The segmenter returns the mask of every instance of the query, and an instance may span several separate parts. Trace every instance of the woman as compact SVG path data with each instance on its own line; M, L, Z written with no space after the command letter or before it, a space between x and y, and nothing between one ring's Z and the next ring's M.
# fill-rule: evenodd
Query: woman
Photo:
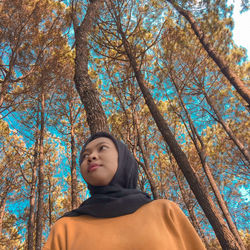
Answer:
M167 200L151 200L149 195L137 189L136 189L138 177L138 167L135 159L124 144L109 134L104 132L99 132L90 137L84 145L80 155L80 170L82 175L88 186L91 197L82 203L79 208L67 213L55 223L51 230L48 240L44 247L44 250L116 250L162 250L166 249L173 250L200 250L205 249L199 237L189 221L176 204Z

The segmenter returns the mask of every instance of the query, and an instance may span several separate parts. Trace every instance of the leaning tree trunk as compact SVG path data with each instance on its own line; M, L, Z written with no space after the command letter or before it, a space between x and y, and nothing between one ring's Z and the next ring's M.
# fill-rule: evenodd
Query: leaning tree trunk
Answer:
M121 23L118 16L114 13L116 20L117 28L122 38L123 45L127 56L133 70L139 86L141 90L146 103L150 110L151 114L155 121L157 126L161 133L165 141L168 145L178 165L182 171L190 186L196 198L203 210L206 216L210 222L221 245L223 249L228 250L240 250L239 246L233 235L227 226L213 202L211 198L207 193L205 188L202 184L197 174L190 164L186 155L182 150L179 145L169 127L167 123L164 119L157 107L148 89L145 84L143 76L139 67L138 66L134 55L133 55L131 47L127 39L125 34L122 29Z
M73 10L72 15L73 22L75 34L75 46L76 50L75 65L75 77L74 75L75 86L80 96L80 98L84 106L86 112L88 125L92 134L99 131L109 131L107 120L106 116L101 103L99 99L99 95L97 90L91 80L88 73L88 60L89 56L88 41L88 37L92 29L94 20L98 14L99 10L103 5L103 0L94 0L89 3L84 19L80 25L77 24L76 10Z
M231 217L230 213L223 198L217 185L215 181L209 166L207 162L206 161L207 156L206 152L206 148L202 138L199 134L196 128L184 102L181 95L180 90L178 86L172 76L171 75L171 79L174 85L181 105L184 110L189 123L189 125L191 129L192 136L190 136L194 144L200 159L201 164L208 180L215 196L218 204L231 231L235 237L235 238L243 250L244 248L244 244L240 236L236 226L233 221Z
M157 190L156 184L153 178L149 163L149 160L144 149L143 144L142 137L140 133L138 122L137 112L135 109L134 115L133 113L136 128L137 132L138 145L142 154L143 159L144 163L145 164L142 164L143 169L148 179L153 196L154 199L158 199L160 198L158 193Z
M45 109L45 98L44 87L42 84L41 97L41 117L40 128L39 149L39 153L38 174L38 202L37 206L38 206L37 210L36 229L36 244L35 248L36 250L40 250L41 249L42 241L43 223L44 209L44 168L44 133L45 121L44 117Z
M39 120L38 110L37 112L37 128L35 134L36 141L35 142L33 166L32 167L32 175L30 196L29 218L28 221L28 247L27 245L28 250L33 250L34 248L34 238L35 220L35 200L36 192L35 194L36 186L36 182L37 176L36 174L38 162L38 156L39 130L38 125L39 127L39 123L38 118Z
M1 195L0 206L0 239L1 241L2 233L3 219L5 212L5 210L7 199L8 194L11 186L10 185L7 179L7 186L5 186L4 190Z
M209 244L207 239L204 233L196 216L194 212L193 206L191 206L190 202L190 198L185 189L179 175L179 171L175 168L174 164L172 164L173 171L177 180L179 186L183 201L187 209L191 219L193 225L197 232L200 232L201 237L206 247L208 248Z
M49 225L51 228L52 224L52 213L53 209L52 194L51 190L52 186L50 176L48 176L48 206L49 210L48 208L49 216L48 215L49 219Z
M2 237L2 231L3 219L5 211L6 202L7 198L7 195L4 197L3 198L0 205L0 241Z
M250 91L247 86L245 86L244 82L239 78L229 66L227 62L219 55L209 42L209 40L197 23L190 12L181 8L174 0L167 0L168 2L172 4L175 9L183 16L187 19L186 20L190 23L191 27L205 50L206 50L211 59L215 62L220 69L220 70L241 96L248 104L250 107Z

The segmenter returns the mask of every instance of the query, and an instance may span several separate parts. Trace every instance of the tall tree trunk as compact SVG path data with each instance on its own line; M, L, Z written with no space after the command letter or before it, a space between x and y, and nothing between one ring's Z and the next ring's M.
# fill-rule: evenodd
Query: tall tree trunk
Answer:
M4 217L5 209L6 204L7 196L5 197L4 198L1 203L0 210L0 239L1 241L2 233L3 218Z
M49 214L49 225L51 228L52 224L52 217L53 205L51 199L51 183L50 176L48 176L48 181L49 187L47 188L49 188L48 192L49 190L48 194L48 198Z
M87 120L91 133L92 134L99 131L109 131L107 120L106 116L101 103L99 99L99 95L97 90L91 80L88 73L88 60L89 56L88 41L88 36L92 29L94 20L98 14L99 10L103 4L103 0L94 0L89 3L84 19L80 25L77 24L76 10L72 10L72 16L75 34L75 45L76 49L75 66L75 77L74 75L75 86L79 94L87 115Z
M0 208L0 239L1 241L2 233L3 218L4 216L6 203L9 190L10 189L10 185L6 184L8 185L6 186L4 191L1 195Z
M190 12L181 8L174 0L167 0L168 2L172 4L175 9L183 16L184 16L189 23L190 23L191 27L205 50L206 50L211 59L215 62L220 69L221 71L228 80L235 88L237 91L241 96L248 104L249 107L250 105L250 91L247 86L245 86L244 82L237 76L229 66L227 62L223 59L223 57L219 55L209 42L209 40L197 23Z
M4 100L5 97L7 93L8 83L8 82L4 80L2 83L0 94L0 107L2 107Z
M205 214L210 222L221 245L223 249L228 250L236 250L240 249L238 244L233 235L227 226L213 202L210 196L209 197L197 174L190 164L187 157L180 147L169 127L167 123L164 119L153 100L152 96L146 86L144 80L144 78L139 67L138 66L134 55L133 55L131 47L122 28L120 20L116 13L114 13L118 30L122 38L123 45L128 58L135 75L136 79L144 97L146 103L155 121L157 126L161 133L165 141L168 145L178 165L182 171L190 186L196 198L203 210ZM112 6L112 1L110 1L110 2Z
M41 249L42 239L43 226L44 206L44 168L43 164L44 158L44 135L45 121L44 117L45 111L45 98L44 87L42 84L41 97L41 116L40 129L39 150L39 155L38 176L38 202L37 206L38 206L37 210L36 231L36 245L35 249L39 250Z
M202 90L205 97L207 101L207 102L210 106L214 112L217 118L217 119L215 118L216 121L220 123L228 135L231 140L233 141L249 164L250 162L250 154L248 150L244 147L243 143L235 136L233 132L227 124L223 119L219 112L215 106L212 99L210 98L204 90Z
M142 164L143 169L148 179L153 196L154 199L158 199L160 198L158 193L157 190L156 184L153 178L149 163L149 160L143 146L143 141L139 128L137 111L134 109L133 115L136 128L137 134L138 145L142 154L144 164Z
M77 199L77 184L76 165L76 149L75 140L74 123L73 121L72 106L70 102L70 121L71 129L70 133L71 137L71 205L72 209L73 209L77 208L78 204Z
M206 247L208 248L209 244L207 239L204 233L196 216L194 212L193 206L190 204L190 200L189 196L186 191L181 180L179 175L179 171L175 168L174 163L172 163L173 171L176 177L178 184L180 188L181 196L182 194L183 201L187 209L191 219L193 225L197 232L200 232L201 237Z
M192 136L190 136L194 144L198 154L204 171L212 189L215 196L218 204L224 216L231 231L235 237L240 246L244 249L244 244L238 232L237 228L232 219L229 211L224 200L216 183L212 174L209 166L206 161L207 154L206 153L206 148L202 138L199 134L196 128L183 100L181 94L180 90L178 86L175 82L174 77L171 76L172 83L174 84L180 103L185 112L186 116L188 120L191 131ZM190 133L187 128L188 133L190 134Z
M38 157L38 153L39 133L39 120L38 122L39 116L39 111L37 111L37 127L35 135L36 140L35 142L34 155L34 159L32 169L31 192L30 190L30 206L29 210L28 229L28 247L27 245L28 250L33 250L34 248L34 239L35 219L35 200L36 192L35 194L36 186L37 173Z

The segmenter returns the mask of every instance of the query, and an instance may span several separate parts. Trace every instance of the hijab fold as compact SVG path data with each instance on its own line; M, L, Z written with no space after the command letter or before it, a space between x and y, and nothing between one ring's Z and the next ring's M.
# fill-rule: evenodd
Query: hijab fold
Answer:
M88 215L99 218L111 218L133 213L142 206L152 201L148 194L137 189L138 173L138 166L136 161L125 144L117 140L111 135L105 132L98 132L90 137L84 145L80 155L80 166L82 162L82 155L88 143L99 137L107 137L113 141L118 151L118 168L111 182L106 186L93 186L88 183L88 187L91 197L83 202L78 208L64 214L63 217L71 217L83 215Z

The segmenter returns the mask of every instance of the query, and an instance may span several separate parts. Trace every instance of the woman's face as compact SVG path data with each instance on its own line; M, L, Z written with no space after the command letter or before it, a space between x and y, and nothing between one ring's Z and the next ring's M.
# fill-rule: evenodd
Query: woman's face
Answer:
M100 137L90 142L86 147L85 150L82 154L83 156L83 160L80 167L81 174L86 182L94 186L104 186L108 185L111 181L117 170L118 166L118 152L115 145L112 140L106 137Z

